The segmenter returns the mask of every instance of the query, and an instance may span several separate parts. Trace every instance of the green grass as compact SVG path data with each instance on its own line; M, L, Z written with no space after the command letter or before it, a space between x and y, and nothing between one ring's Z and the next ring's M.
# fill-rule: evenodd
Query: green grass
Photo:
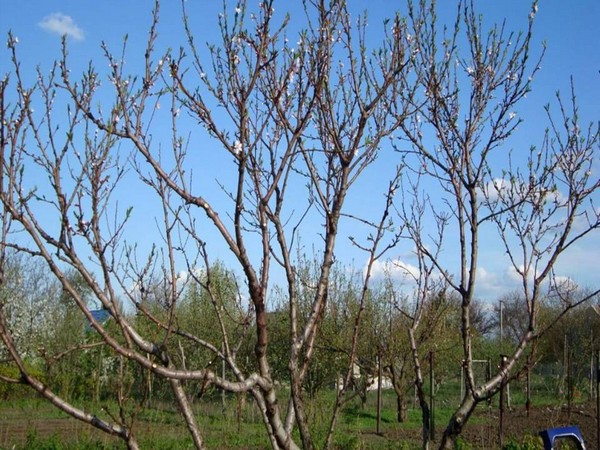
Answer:
M116 449L125 447L119 440L79 423L75 432L37 433L34 425L56 419L60 423L76 423L44 400L28 399L0 403L0 448L47 449L55 450L86 449ZM376 393L371 391L364 409L358 398L353 399L341 411L333 441L337 449L377 449L400 448L405 449L420 448L421 411L413 405L409 405L407 422L401 423L396 422L396 399L393 391L384 391L381 424L381 433L377 435ZM219 395L196 401L194 405L202 434L208 448L235 449L261 449L270 447L261 417L251 398L247 398L241 417L238 417L237 396L227 396L224 409ZM194 448L180 415L172 403L153 401L137 413L135 431L142 448L173 449ZM311 425L312 438L319 444L323 443L329 426L331 409L336 395L334 391L322 391L316 398L309 401L307 410ZM438 436L446 425L458 403L461 389L455 384L446 386L436 395L435 422ZM31 427L26 436L11 436L11 424L24 423ZM516 383L511 393L513 405L524 405L524 393ZM556 404L557 397L549 394L534 396L535 404ZM101 412L100 406L84 402L78 406L108 419L108 413ZM470 418L473 424L487 420L487 407L483 405L478 409L481 413ZM101 404L114 415L118 414L117 404ZM286 396L282 391L281 407L285 408ZM540 389L533 392L542 393L547 392ZM467 443L462 443L463 448L469 448ZM495 400L491 408L498 407Z

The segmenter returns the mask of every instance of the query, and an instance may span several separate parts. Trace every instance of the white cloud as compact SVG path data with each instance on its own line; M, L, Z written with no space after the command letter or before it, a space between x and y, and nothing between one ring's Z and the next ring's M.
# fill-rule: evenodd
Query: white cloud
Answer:
M498 297L502 292L505 285L495 272L491 272L482 267L477 267L477 274L476 295L481 298L486 299L492 299Z
M521 283L523 278L521 274L516 270L514 266L513 267L512 265L507 267L504 274L505 276L505 280L508 281L512 282L512 284L517 285ZM520 264L519 269L519 270L523 271L525 266L521 265ZM532 278L530 273L530 278Z
M565 201L565 197L557 190L553 190L545 189L541 186L537 187L535 193L531 193L529 184L525 182L517 180L513 181L503 178L496 178L487 182L482 188L478 188L478 194L491 202L495 202L502 199L506 201L515 203L520 201L525 198L539 200L542 195L548 200L560 203ZM530 181L535 182L535 177Z
M564 294L576 292L580 287L580 285L574 277L561 273L556 273L554 276L550 275L543 281L542 286L545 289L554 291L557 290ZM504 286L504 292L516 290L522 290L523 282L523 278L514 267L510 266L506 270L502 281ZM527 283L532 287L534 280L534 274L532 269L527 278ZM557 272L561 270L560 268L556 267ZM520 266L519 270L523 270L523 266Z
M491 201L495 201L499 199L499 193L505 191L510 188L510 183L506 180L502 178L496 178L487 183L483 188L483 190L479 189L479 195L482 195L486 197Z
M557 273L568 277L576 282L579 286L587 288L592 288L599 285L597 265L598 257L598 248L600 248L600 236L590 235L586 239L568 249L559 259L557 263Z
M409 263L396 259L397 260L375 261L373 265L372 272L373 278L384 278L386 275L397 281L404 283L415 283L419 276L419 268Z
M184 283L188 280L189 274L187 271L183 270L181 270L177 275L177 280L183 283Z
M60 12L56 12L47 16L37 25L46 31L62 36L66 35L76 40L84 40L84 32L74 21L71 17Z

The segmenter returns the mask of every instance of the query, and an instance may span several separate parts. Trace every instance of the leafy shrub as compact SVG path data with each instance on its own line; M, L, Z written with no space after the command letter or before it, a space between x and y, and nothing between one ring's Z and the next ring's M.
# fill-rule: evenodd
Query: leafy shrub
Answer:
M36 396L35 391L25 384L12 383L0 381L0 399L5 400L10 400L26 398L32 398ZM20 373L17 367L13 365L0 365L0 375L13 379L20 379ZM28 368L31 375L42 380L44 379L44 374L40 371L34 368Z
M455 450L469 450L472 448L469 444L465 442L461 436L460 436L456 439L455 444Z
M541 439L537 436L527 435L523 437L521 442L513 439L507 443L503 446L503 450L543 450L543 445Z

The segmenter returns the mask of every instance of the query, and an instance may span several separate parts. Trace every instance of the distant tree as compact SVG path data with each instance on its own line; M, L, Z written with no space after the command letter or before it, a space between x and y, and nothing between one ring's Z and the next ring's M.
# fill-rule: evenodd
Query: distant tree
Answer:
M90 365L96 362L89 359L88 350L105 343L101 342L86 342L86 329L87 323L85 317L72 299L68 291L63 290L54 300L52 311L46 318L48 331L47 339L37 348L44 360L48 384L61 395L68 398L74 397L81 398L87 396L92 397L93 369ZM89 306L91 290L77 272L70 271L65 273L65 276L84 300Z
M13 337L15 345L24 358L35 364L40 364L38 349L51 338L54 328L52 324L58 307L59 293L59 286L49 274L45 265L27 255L10 251L6 255L2 284L0 286L0 307ZM2 360L8 357L3 347L2 352Z
M548 296L540 313L540 322L551 325L547 332L539 339L536 348L536 361L546 365L551 365L560 370L564 380L569 370L573 371L572 376L580 380L587 380L590 372L590 363L593 359L594 353L598 348L598 341L600 337L600 320L595 308L598 303L598 297L593 298L589 304L570 310L559 322L554 322L555 317L564 309L563 303L567 298L570 303L578 303L579 299L588 297L589 291L572 284L569 294ZM582 387L587 389L587 385Z

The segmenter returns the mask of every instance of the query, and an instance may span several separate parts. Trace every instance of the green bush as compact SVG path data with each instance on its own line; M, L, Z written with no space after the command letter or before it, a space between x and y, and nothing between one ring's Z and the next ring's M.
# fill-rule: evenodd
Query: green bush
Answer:
M11 400L27 398L33 398L36 396L36 392L32 388L25 384L0 381L0 399L5 400ZM20 373L17 367L13 365L0 365L0 375L13 379L20 379L21 377ZM31 375L41 380L44 380L44 374L40 371L34 368L28 367L28 369Z
M454 445L455 450L469 450L473 447L464 441L464 439L460 436L456 439L455 443L455 447Z
M520 442L514 439L510 441L503 446L503 450L543 450L543 444L540 437L530 435L526 435Z

